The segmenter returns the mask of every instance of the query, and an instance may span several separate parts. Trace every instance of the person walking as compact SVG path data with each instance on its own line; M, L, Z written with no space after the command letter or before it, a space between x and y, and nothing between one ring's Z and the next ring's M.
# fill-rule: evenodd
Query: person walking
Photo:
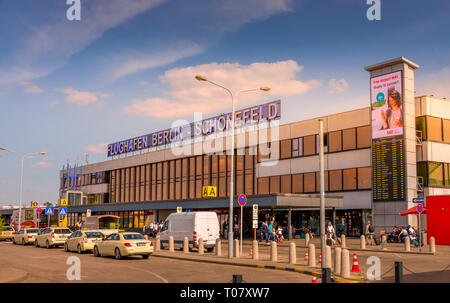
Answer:
M273 225L274 227L274 221L272 220L268 226L268 232L269 240L271 241L275 241L275 233ZM270 245L270 243L266 242L267 245Z
M371 245L371 246L374 245L374 228L371 224L371 222L369 219L366 225L365 230L366 244Z
M264 241L264 239L267 244L268 242L268 221L267 219L262 223L261 228L261 241Z
M326 232L327 232L327 245L331 246L334 245L336 237L335 229L334 228L331 221L329 221L328 224Z

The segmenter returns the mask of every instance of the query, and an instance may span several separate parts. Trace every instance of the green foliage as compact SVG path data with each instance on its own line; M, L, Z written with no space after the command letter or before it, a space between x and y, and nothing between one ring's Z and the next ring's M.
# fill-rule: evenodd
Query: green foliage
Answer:
M0 218L0 231L3 231L4 229L4 225L5 227L6 223L3 217L1 215Z

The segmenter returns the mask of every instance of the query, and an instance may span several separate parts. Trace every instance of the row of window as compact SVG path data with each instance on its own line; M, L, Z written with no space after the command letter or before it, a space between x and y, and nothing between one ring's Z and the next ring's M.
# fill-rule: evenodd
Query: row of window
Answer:
M154 216L152 211L145 211L142 210L138 211L132 211L110 212L98 212L94 215L114 215L119 216L119 228L143 228L144 224L148 225L150 220L153 220ZM77 222L81 220L86 220L85 214L83 213L81 219L77 213L67 213L68 222L68 226L74 227Z
M416 117L416 130L422 131L422 139L425 140L436 141L441 142L450 143L450 120L446 119L429 116L423 116L419 117Z
M431 186L450 187L450 163L430 162L417 162L417 175L423 177L424 185L426 187Z
M286 175L265 177L258 178L258 194L287 193L315 193L320 191L319 172L311 172L307 173L291 174ZM325 191L333 192L334 191L345 191L364 190L371 189L371 167L362 167L358 168L342 169L325 171L324 175Z

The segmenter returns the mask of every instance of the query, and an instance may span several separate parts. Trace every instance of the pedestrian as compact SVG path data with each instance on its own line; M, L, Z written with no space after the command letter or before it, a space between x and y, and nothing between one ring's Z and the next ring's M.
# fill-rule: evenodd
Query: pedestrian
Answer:
M262 223L261 228L261 241L264 241L264 239L267 244L268 242L268 221L267 219Z
M417 240L417 234L414 228L412 227L410 227L408 231L409 231L410 243L416 247L420 246L419 242Z
M327 232L327 245L331 246L334 245L336 237L335 229L334 228L331 221L329 221L328 224L326 232Z
M279 242L279 243L283 241L284 239L283 232L283 228L282 230L281 226L278 226L277 232L276 237L277 235L277 242Z
M144 225L143 228L143 235L146 235L147 233L147 225Z
M161 220L159 225L158 228L159 226L158 232L162 230L164 223L164 222L165 221Z
M365 230L366 243L369 245L374 245L374 230L375 232L373 225L372 227L371 222L369 219L366 225Z
M274 220L272 220L268 226L269 231L268 232L269 236L269 240L271 241L275 241L275 237L274 224ZM268 245L269 245L268 241L267 244Z
M407 229L404 227L403 226L399 235L399 242L403 243L405 238L409 236Z

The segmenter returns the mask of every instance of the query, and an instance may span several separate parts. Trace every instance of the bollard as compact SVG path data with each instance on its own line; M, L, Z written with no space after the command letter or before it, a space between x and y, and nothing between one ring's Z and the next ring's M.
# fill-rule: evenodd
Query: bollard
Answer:
M430 237L429 240L429 252L434 254L436 252L435 243L435 239L434 237Z
M289 263L292 264L296 264L296 246L294 242L291 242L289 248Z
M383 250L387 250L387 235L385 234L382 235L381 249Z
M199 241L198 248L198 254L203 255L204 253L204 242L203 238L199 238L198 243Z
M346 238L344 234L342 234L341 237L341 248L346 248Z
M308 266L313 267L317 266L316 265L315 250L315 245L313 244L309 244L308 253L309 258L308 262Z
M269 259L273 262L277 262L277 243L276 241L272 241L271 244L271 250L270 248L271 255L271 259Z
M243 283L243 280L242 275L233 275L232 283Z
M183 248L184 253L189 253L189 241L188 237L184 237Z
M310 240L310 236L307 232L305 235L305 246L308 247L309 245Z
M160 237L159 235L157 236L155 242L156 240L155 247L155 251L160 251L161 247Z
M409 252L410 250L410 240L409 236L406 236L404 239L404 247L405 251Z
M222 251L221 245L221 241L222 240L218 239L216 241L216 248L215 246L216 252L216 256L220 257L221 255L221 249Z
M336 247L335 250L334 271L334 272L336 275L340 275L341 271L341 256L342 252L340 251L343 250L339 247Z
M360 238L360 249L366 249L366 240L364 235L361 235Z
M252 257L254 260L258 260L259 258L258 242L257 240L253 240L252 251Z
M173 236L170 236L169 239L169 252L174 252L174 241Z
M395 283L403 283L403 263L400 261L396 261L395 264Z
M325 268L327 268L331 269L332 267L332 262L331 251L331 247L327 245L325 247Z
M349 252L347 249L342 249L341 264L341 276L345 278L350 278L350 262L349 257L350 259Z
M240 256L239 244L239 240L237 239L235 239L234 242L234 257L239 258Z

